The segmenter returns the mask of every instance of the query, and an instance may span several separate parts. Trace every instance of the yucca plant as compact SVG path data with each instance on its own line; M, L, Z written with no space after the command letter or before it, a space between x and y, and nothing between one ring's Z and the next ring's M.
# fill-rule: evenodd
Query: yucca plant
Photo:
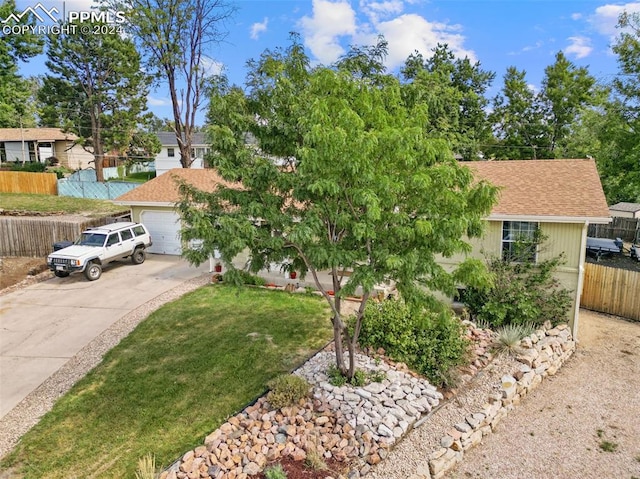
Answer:
M498 352L511 353L511 354L520 352L520 343L522 339L532 334L535 330L534 326L530 324L510 324L500 327L496 332L497 335L495 343Z

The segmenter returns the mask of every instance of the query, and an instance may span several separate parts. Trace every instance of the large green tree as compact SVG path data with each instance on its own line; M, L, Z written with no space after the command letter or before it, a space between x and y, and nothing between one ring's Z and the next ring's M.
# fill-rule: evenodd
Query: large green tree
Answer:
M568 147L572 133L572 126L579 121L581 114L589 108L596 106L602 102L602 88L598 87L595 78L589 74L587 67L578 67L568 60L562 52L557 52L554 63L546 68L539 99L543 104L545 123L545 142L551 158L569 157L572 152Z
M508 68L503 80L503 86L500 92L492 101L492 110L489 119L493 126L495 138L495 145L486 149L487 156L494 157L498 159L525 159L548 158L550 153L546 143L544 113L542 106L526 81L526 72L513 66Z
M18 61L26 61L42 52L44 42L42 38L34 34L27 32L23 34L12 33L0 35L0 127L13 128L35 125L35 111L32 100L35 84L34 80L26 79L19 75ZM0 18L6 19L17 10L14 0L4 0L0 5ZM10 27L20 25L28 25L33 23L32 15L24 15L18 24L10 19L4 26Z
M484 147L491 140L491 130L486 111L489 104L485 94L495 78L495 73L482 69L479 62L472 63L468 58L457 58L445 43L434 48L432 56L426 59L418 52L409 56L402 70L402 77L405 83L405 94L408 101L424 102L429 107L429 131L434 136L442 136L450 141L454 152L466 160L478 159Z
M193 135L196 129L196 119L206 100L208 88L217 80L217 73L212 71L214 49L226 36L225 22L233 15L235 8L225 0L103 0L104 4L116 11L125 11L126 27L142 53L147 71L153 74L160 87L168 89L173 111L172 125L176 138L182 167L189 168L195 159L192 155Z
M139 56L133 43L116 32L96 35L83 35L79 26L68 33L48 36L47 65L49 72L44 78L39 94L41 105L41 120L44 126L60 127L77 135L82 146L94 155L97 180L103 182L102 164L105 154L115 152L119 154L128 150L132 144L141 143L134 136L140 127L146 107L146 97L148 90L148 78L141 70Z
M239 183L241 187L220 187L211 195L183 185L179 207L184 221L182 236L184 241L199 240L198 247L184 251L190 262L203 263L216 248L232 272L231 260L244 250L249 250L249 268L254 272L280 261L285 268L309 275L331 308L338 368L351 378L355 370L354 355L364 310L377 285L393 282L407 303L424 305L424 301L436 303L429 291L439 290L453 293L457 281L472 283L482 277L483 267L480 261L468 260L450 275L436 262L437 255L450 256L472 250L464 238L478 236L495 197L495 189L482 182L475 182L470 170L455 161L446 141L430 138L425 128L429 115L423 103L404 104L399 81L391 76L372 83L368 75L355 75L346 68L312 67L296 37L288 49L265 53L251 67L248 96L239 88L222 88L212 97L209 115L214 153L212 163L226 180ZM344 298L356 294L363 295L352 328L348 328L343 309ZM319 272L329 271L333 282L329 285L321 284ZM344 349L349 349L350 364L345 363Z
M600 123L601 128L597 132L602 148L597 157L597 161L605 192L610 203L621 201L640 202L640 13L625 13L620 16L618 26L622 31L613 47L613 51L618 57L619 72L613 82L614 98L606 107L603 113L605 120Z

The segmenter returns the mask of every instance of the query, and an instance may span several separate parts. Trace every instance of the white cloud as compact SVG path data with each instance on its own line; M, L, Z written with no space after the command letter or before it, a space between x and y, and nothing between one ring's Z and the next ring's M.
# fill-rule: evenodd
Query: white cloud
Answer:
M251 39L256 40L259 38L260 33L266 32L267 30L268 23L268 19L269 18L265 17L262 23L254 23L251 27L251 31L250 35Z
M599 33L607 36L614 37L618 34L620 30L616 28L620 14L626 11L629 13L640 12L640 2L632 2L620 5L607 4L596 8L595 13L590 17L589 21Z
M319 61L326 64L336 61L346 51L340 44L340 37L356 34L356 17L355 12L348 1L313 0L313 17L304 16L300 21L303 37L306 45Z
M404 8L404 3L400 0L374 1L368 0L360 0L360 7L364 13L368 16L373 23L379 22L382 18L386 18L392 15L401 13Z
M225 66L221 63L205 56L203 56L200 61L200 65L207 76L208 75L218 75L222 73Z
M580 13L574 13L571 15L571 19L574 20L578 20L582 19L583 15Z
M581 59L586 57L592 53L593 49L591 45L591 41L589 38L581 36L572 36L574 37L569 37L570 45L565 48L564 51L567 55L575 55L576 59Z
M159 98L153 97L149 94L147 97L147 102L149 106L167 106L171 105L171 102L166 98Z
M465 48L464 43L465 37L459 33L460 29L459 25L453 25L428 21L424 18L415 14L405 14L386 22L382 22L375 25L378 32L383 34L389 45L389 54L386 61L387 66L392 69L403 64L409 55L417 50L426 57L430 57L432 49L436 47L438 43L447 44L450 50L458 57L468 57L472 62L477 61L474 52Z
M305 44L320 63L328 64L333 63L346 52L344 45L375 45L378 35L383 35L388 44L388 54L385 64L390 69L394 69L404 64L408 56L417 50L426 57L430 57L433 49L439 44L447 44L456 57L467 57L472 61L477 61L474 52L464 47L465 38L460 25L438 22L432 22L417 14L411 13L402 13L406 4L421 0L402 1L398 0L359 0L360 11L356 12L348 0L313 0L313 15L303 17L299 23ZM359 19L357 13L362 15Z

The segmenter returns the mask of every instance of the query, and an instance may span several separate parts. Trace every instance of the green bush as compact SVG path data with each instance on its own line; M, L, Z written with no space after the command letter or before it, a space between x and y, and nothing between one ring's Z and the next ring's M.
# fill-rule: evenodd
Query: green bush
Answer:
M438 312L422 310L413 311L401 300L390 299L383 302L370 304L366 309L359 338L360 345L376 348L383 348L391 359L404 362L412 369L428 377L431 382L437 385L451 385L454 368L465 361L468 343L464 336L464 328L460 321L451 313L445 310Z
M488 267L494 278L492 287L485 289L468 288L461 298L468 306L474 320L487 323L492 327L496 328L504 325L517 324L539 325L548 320L555 324L566 321L566 315L571 306L571 293L561 286L554 273L559 265L563 263L563 256L536 264L528 262L522 263L514 263L497 258L489 261Z
M44 172L46 167L45 163L33 162L26 162L23 164L20 162L14 162L11 166L11 171L35 172Z
M282 466L279 462L278 464L267 467L264 471L264 475L266 479L287 479L287 475Z
M267 396L267 400L273 408L278 409L296 404L299 400L307 397L309 392L310 386L308 382L299 376L292 374L277 376L267 384L270 390Z
M231 270L226 272L223 276L223 280L232 284L235 284L239 279L239 282L246 285L263 286L266 284L266 280L261 277L243 270Z

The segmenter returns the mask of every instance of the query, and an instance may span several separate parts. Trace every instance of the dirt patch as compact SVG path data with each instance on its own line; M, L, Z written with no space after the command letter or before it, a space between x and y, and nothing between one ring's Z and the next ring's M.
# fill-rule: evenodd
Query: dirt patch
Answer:
M587 256L586 260L587 262L604 266L623 269L633 271L640 272L640 261L634 258L631 258L628 254L615 254L607 255L597 260L593 257Z
M39 280L49 277L47 264L45 258L33 257L0 257L0 293L9 288L13 288L36 282Z

